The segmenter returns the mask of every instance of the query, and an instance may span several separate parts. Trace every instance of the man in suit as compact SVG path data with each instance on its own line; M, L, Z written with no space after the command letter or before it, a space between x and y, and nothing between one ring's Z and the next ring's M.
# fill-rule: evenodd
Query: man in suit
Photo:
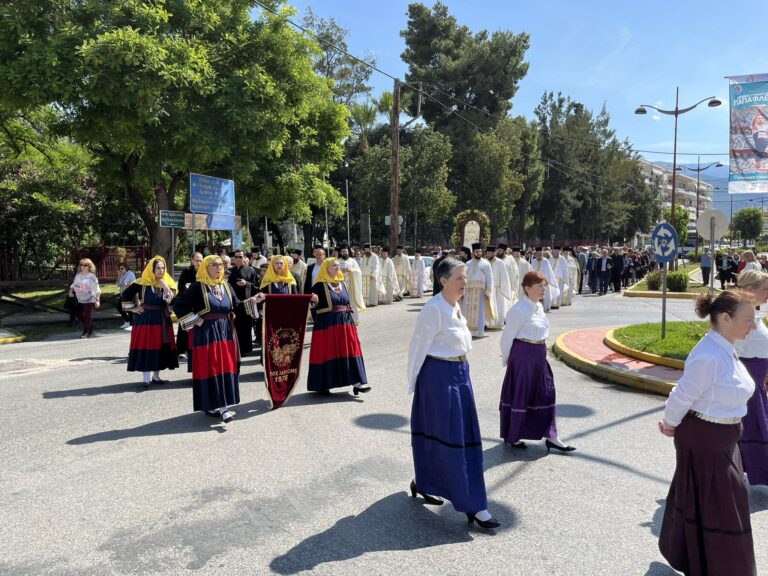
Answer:
M613 286L613 291L617 293L621 292L621 286L622 274L624 267L624 259L621 253L621 249L616 246L613 250L613 254L611 257L611 279Z
M325 258L325 250L320 246L316 246L313 254L315 261L307 266L305 282L304 281L303 293L308 294L312 293L312 287L320 269L321 264Z
M611 273L612 265L612 258L610 257L607 249L602 249L601 253L601 257L597 259L596 263L598 283L599 285L598 291L601 296L607 294L609 277Z
M587 270L587 262L588 260L585 247L580 247L579 252L577 257L579 270L578 294L582 295L583 284L584 280L584 276Z

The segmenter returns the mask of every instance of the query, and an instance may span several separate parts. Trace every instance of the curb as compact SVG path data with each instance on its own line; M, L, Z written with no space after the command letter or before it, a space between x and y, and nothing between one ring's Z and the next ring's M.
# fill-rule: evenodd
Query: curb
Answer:
M16 330L4 329L7 331L16 335L14 336L0 337L0 345L7 344L17 343L22 342L26 340L26 336L15 331Z
M683 370L685 362L681 360L665 357L651 353L647 353L639 350L627 347L618 341L614 336L614 329L610 329L604 336L603 342L608 348L632 358L645 361L653 364L660 365L672 368Z
M659 291L637 291L627 290L622 293L624 297L652 298L661 299L663 294ZM696 293L685 293L671 292L667 291L667 299L672 299L693 300L697 299L700 294Z
M568 348L565 344L565 337L579 330L573 330L560 335L557 339L552 349L553 353L568 366L580 372L601 378L612 383L623 385L644 391L667 396L676 385L676 383L649 376L641 376L627 371L608 367L583 357Z

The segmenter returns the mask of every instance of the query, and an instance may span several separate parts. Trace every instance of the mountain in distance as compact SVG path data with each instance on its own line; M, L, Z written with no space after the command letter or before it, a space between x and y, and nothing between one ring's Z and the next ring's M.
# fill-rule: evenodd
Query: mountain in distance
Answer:
M754 194L740 194L732 196L728 194L729 166L726 164L720 167L714 166L700 173L700 180L714 186L713 197L713 208L722 212L730 218L731 210L735 213L744 208L752 207L763 208L763 203L768 204L768 195ZM686 168L697 168L697 163L686 162L677 165L684 167L682 173L689 177L696 178L696 172L685 169ZM672 170L672 163L665 161L654 161L651 163ZM712 162L708 161L701 164L703 167ZM731 198L733 200L731 209Z

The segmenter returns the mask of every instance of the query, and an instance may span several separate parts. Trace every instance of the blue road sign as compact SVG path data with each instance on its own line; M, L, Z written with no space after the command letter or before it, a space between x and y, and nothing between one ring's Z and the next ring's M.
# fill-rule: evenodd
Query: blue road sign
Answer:
M656 262L661 263L667 263L675 260L680 246L677 232L671 224L665 223L660 223L653 231L651 241L655 255Z
M194 213L229 215L234 216L235 212L235 190L234 181L191 173L190 178L190 211Z

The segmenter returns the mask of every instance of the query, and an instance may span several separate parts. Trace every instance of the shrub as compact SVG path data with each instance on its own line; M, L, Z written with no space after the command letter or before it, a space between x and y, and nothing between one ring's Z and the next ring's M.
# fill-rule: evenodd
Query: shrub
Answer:
M689 278L687 273L682 271L678 271L676 272L669 272L667 278L667 286L669 291L674 292L686 292L687 290Z
M646 282L649 290L656 291L661 289L662 273L658 271L654 271L648 273L646 277Z

